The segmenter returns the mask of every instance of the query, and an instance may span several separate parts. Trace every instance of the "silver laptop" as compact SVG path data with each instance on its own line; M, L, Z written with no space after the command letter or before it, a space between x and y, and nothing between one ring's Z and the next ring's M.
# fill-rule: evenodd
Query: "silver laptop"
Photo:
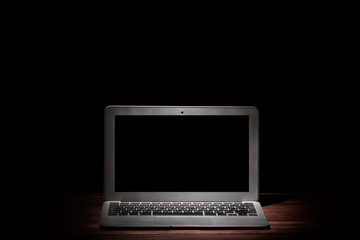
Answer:
M99 227L201 227L260 227L267 228L269 224L258 200L259 184L259 160L258 111L255 107L231 106L108 106L105 110L105 157L104 200Z

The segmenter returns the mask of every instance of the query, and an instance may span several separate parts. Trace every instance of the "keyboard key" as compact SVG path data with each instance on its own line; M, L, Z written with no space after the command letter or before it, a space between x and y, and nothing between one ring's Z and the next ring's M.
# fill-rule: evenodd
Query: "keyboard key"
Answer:
M151 211L142 211L144 212L140 212L140 215L151 215Z
M205 215L208 216L216 216L216 212L214 211L204 211Z
M247 213L245 212L238 212L236 213L240 216L247 216Z
M227 216L238 216L238 214L236 213L227 213Z

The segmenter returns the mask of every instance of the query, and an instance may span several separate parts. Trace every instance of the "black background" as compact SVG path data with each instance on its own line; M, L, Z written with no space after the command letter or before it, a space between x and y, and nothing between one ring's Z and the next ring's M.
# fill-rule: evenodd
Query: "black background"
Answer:
M20 192L33 193L103 192L103 148L104 108L109 105L123 104L150 105L249 105L256 106L260 112L260 192L342 191L353 191L357 189L358 93L355 83L355 57L354 32L350 24L352 16L348 15L340 21L336 15L326 16L326 11L295 14L291 11L262 20L255 18L239 20L236 15L228 14L224 25L212 21L188 28L181 27L184 23L180 18L168 26L161 20L152 26L145 21L137 23L132 17L112 26L111 16L102 21L84 18L65 21L64 17L55 18L49 21L34 16L30 18L9 18L7 41L1 95L2 141L1 182L3 191L14 193Z
M21 191L39 193L76 192L103 192L103 133L104 121L103 111L106 106L112 104L183 105L252 105L258 107L260 112L260 192L345 191L353 191L357 189L357 160L354 153L357 147L358 136L356 116L355 89L338 75L330 81L328 73L325 80L320 84L309 72L307 79L294 77L299 73L291 71L287 77L279 80L271 73L262 76L262 80L255 80L241 74L236 75L196 76L157 76L143 75L119 76L117 81L108 81L97 79L86 81L82 84L62 81L37 84L33 81L11 85L11 94L7 97L3 117L6 121L2 126L5 140L4 145L5 156L2 161L2 183L6 191L15 192ZM146 84L139 80L147 80Z

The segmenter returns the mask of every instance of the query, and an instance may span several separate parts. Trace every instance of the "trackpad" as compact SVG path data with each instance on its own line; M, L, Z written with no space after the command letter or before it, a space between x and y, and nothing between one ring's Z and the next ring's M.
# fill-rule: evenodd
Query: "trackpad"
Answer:
M179 217L155 217L155 222L154 220L155 225L168 226L204 226L213 225L212 219L209 217L185 217L181 216Z

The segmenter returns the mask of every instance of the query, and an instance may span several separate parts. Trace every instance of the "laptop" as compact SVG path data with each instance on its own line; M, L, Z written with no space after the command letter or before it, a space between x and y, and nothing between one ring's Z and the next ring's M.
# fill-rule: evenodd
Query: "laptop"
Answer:
M108 106L105 110L105 154L104 177L104 200L100 221L100 228L157 228L177 227L202 228L224 227L245 228L267 228L269 224L258 200L259 194L259 132L258 128L259 118L258 111L255 107L243 106Z

